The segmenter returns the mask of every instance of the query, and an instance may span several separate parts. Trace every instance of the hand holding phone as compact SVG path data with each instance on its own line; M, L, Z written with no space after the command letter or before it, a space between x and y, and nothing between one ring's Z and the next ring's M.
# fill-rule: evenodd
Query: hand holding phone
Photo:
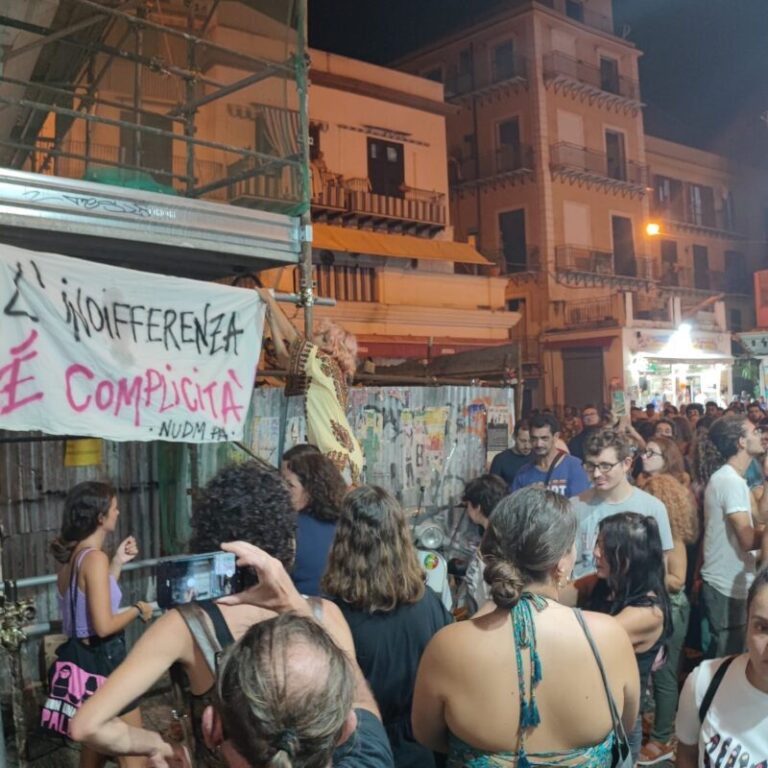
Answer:
M202 554L163 559L156 565L157 591L157 602L162 609L194 601L216 599L239 590L239 582L235 560L235 555L223 552L215 552Z

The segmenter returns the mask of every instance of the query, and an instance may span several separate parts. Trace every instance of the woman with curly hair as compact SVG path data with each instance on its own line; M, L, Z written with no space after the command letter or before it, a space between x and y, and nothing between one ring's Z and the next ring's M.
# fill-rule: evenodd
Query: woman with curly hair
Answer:
M83 706L71 724L72 737L110 755L142 755L150 757L154 766L175 758L182 759L180 746L166 743L160 734L129 725L116 717L126 704L139 698L175 665L179 666L186 680L191 725L194 735L195 765L222 766L220 756L206 747L201 728L202 713L211 702L215 686L215 673L210 667L189 623L189 614L179 609L171 609L152 625L136 644L126 659L107 680L103 687ZM290 570L294 555L295 521L288 490L278 474L256 462L246 462L221 469L209 482L194 502L190 548L193 553L214 552L225 542L241 540L256 544ZM213 601L200 601L195 604L202 610L203 633L215 638L222 649L232 645L254 624L274 616L274 611L248 604L220 604ZM342 648L354 659L354 649L343 618L334 604L322 601L323 623ZM272 754L278 753L282 747L276 742L268 747ZM297 754L301 753L302 745L295 745Z
M288 456L283 463L281 474L288 487L293 508L297 514L296 556L292 579L300 593L311 596L320 595L320 579L326 568L329 551L334 537L342 503L347 488L341 473L330 459L319 453L302 452Z
M363 465L363 453L346 417L348 387L356 369L357 343L354 336L339 326L329 321L320 323L312 340L304 338L295 328L280 308L269 290L261 288L257 291L267 307L267 316L278 362L287 368L289 376L286 388L286 396L299 395L304 396L308 439L342 471L353 484L361 480Z
M668 555L665 583L669 594L672 623L672 632L668 639L666 663L653 674L655 710L655 719L650 741L641 750L640 763L646 765L674 758L674 746L671 742L678 699L678 680L682 651L687 632L690 615L690 604L685 591L688 569L687 546L697 542L699 530L697 507L690 488L690 478L684 470L684 459L676 443L669 439L658 437L648 442L642 457L644 473L638 479L638 485L661 501L666 507L672 532L673 548Z
M427 644L434 634L452 621L438 595L425 585L425 575L419 564L405 515L395 499L386 491L376 486L363 486L352 490L345 497L326 572L321 582L321 589L337 603L351 630L360 665L377 699L398 768L429 768L435 765L432 752L418 745L414 739L411 724L411 704L418 663Z

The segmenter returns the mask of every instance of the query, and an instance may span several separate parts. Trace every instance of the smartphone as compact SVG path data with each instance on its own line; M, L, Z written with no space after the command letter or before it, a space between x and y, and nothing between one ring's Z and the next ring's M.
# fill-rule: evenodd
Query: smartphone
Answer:
M157 590L157 604L164 609L194 601L216 599L240 591L239 574L234 553L214 552L202 554L169 558L159 561L155 567Z
M626 394L623 390L614 390L612 393L612 411L617 418L621 418L627 415Z

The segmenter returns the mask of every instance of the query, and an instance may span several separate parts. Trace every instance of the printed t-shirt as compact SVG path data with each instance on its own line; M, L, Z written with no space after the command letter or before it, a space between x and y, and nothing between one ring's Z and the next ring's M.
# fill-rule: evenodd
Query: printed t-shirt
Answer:
M702 662L687 678L680 696L676 724L676 733L679 741L687 745L698 745L698 768L715 766L737 768L764 766L768 760L768 695L754 687L746 678L747 654L742 654L734 660L726 672L708 710L703 723L699 722L698 711L712 678L725 659L715 659Z
M581 493L590 487L590 483L580 461L566 454L552 472L547 488L551 491L567 497L572 497ZM529 463L520 470L515 477L511 488L512 492L531 485L545 482L548 472L540 469L533 463Z
M573 574L574 578L578 579L595 571L593 552L597 539L599 523L606 518L618 513L631 512L653 517L658 524L662 548L666 551L673 549L673 540L666 508L663 503L653 496L637 488L633 488L628 498L618 502L602 501L593 491L589 491L581 496L570 501L577 518L579 527L576 540L577 550L577 558Z
M740 512L748 514L752 524L750 493L745 480L730 464L725 464L711 476L704 493L704 552L701 573L703 580L723 595L740 600L746 600L748 590L755 577L756 565L755 554L741 549L736 532L728 520L728 515Z

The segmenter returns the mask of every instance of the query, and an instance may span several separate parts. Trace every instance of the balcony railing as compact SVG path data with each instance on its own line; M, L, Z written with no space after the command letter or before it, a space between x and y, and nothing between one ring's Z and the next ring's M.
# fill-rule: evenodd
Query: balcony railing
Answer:
M606 299L597 299L566 303L564 317L565 327L584 326L602 326L617 325L619 321L615 314L613 301L610 297Z
M736 231L732 222L720 209L708 214L694 215L686 210L682 201L675 204L671 203L667 205L660 204L655 199L652 208L652 215L662 220L673 227L685 231L693 231L722 239L742 239L744 235Z
M593 277L592 283L615 283L628 285L645 284L658 281L658 267L655 261L642 256L637 256L630 258L617 258L612 252L569 245L562 245L555 248L555 261L556 271L560 273Z
M574 58L560 52L555 51L546 55L544 59L544 77L546 81L566 80L585 86L594 91L613 95L635 103L640 99L638 82L617 74L606 74L599 67Z
M734 282L731 276L719 271L696 271L689 267L679 267L671 268L664 266L661 272L661 285L665 287L678 288L688 291L698 291L706 293L721 293L725 292L740 293L749 284L742 281ZM749 293L749 289L743 292Z
M550 146L551 167L553 172L569 177L576 177L610 185L622 185L644 194L647 186L648 174L647 166L631 161L617 161L603 153L566 142L561 142Z
M482 254L500 268L503 274L510 275L525 273L539 273L542 268L541 255L539 247L529 245L523 253L513 249L483 250Z
M533 336L523 335L514 328L511 333L510 341L519 344L520 348L521 359L523 363L534 364L538 364L540 359L541 347L541 343L538 337Z
M571 19L579 22L585 25L609 34L615 34L615 30L612 18L584 7L583 3L574 4L570 5L566 5L566 15Z
M462 186L468 184L491 182L501 176L516 176L529 175L534 172L534 161L533 148L526 144L520 144L499 147L495 152L485 153L478 159L472 156L456 160L449 166L452 186Z
M411 189L406 192L407 197L397 197L356 190L348 192L348 214L361 218L392 222L396 221L418 225L425 225L435 227L444 227L446 223L446 208L444 195L438 193Z
M456 99L494 89L506 84L528 82L528 61L524 56L514 55L513 56L493 61L489 71L450 73L446 78L444 85L445 96L446 100Z
M326 209L336 211L344 211L347 207L347 190L340 184L333 181L327 181L312 191L311 205L315 208L320 209Z

